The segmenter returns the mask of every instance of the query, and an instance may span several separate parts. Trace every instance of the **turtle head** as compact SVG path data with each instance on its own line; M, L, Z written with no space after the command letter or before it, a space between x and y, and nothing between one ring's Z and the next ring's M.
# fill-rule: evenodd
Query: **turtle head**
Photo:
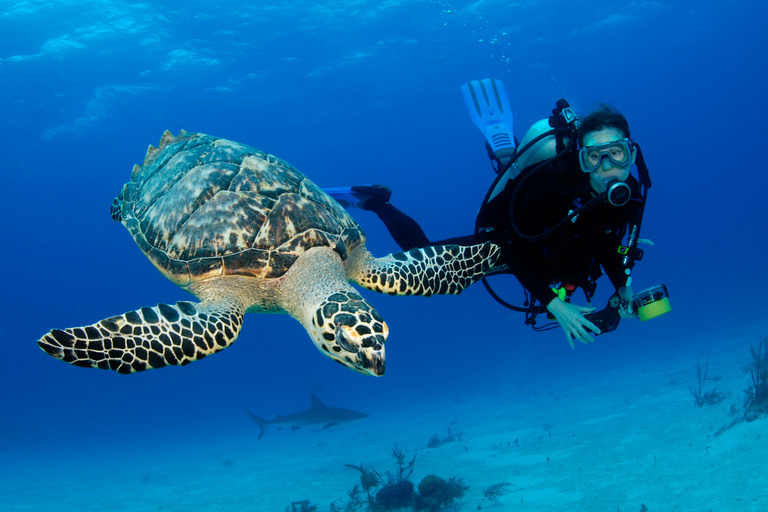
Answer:
M337 291L324 299L314 312L309 326L305 326L318 349L327 356L345 366L362 373L377 376L383 375L385 370L385 354L384 347L388 332L388 327L376 310L354 291Z

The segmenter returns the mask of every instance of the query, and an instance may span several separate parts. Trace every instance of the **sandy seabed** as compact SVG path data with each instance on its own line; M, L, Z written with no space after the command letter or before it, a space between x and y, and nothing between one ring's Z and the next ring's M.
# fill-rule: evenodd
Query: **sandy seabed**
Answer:
M711 364L705 392L715 387L726 397L718 404L696 407L689 389L697 384L694 348L638 368L624 368L537 388L496 388L490 393L426 404L373 414L370 418L324 430L270 431L258 441L256 428L227 435L211 432L202 443L169 435L166 443L152 449L89 446L57 452L5 454L0 477L0 511L266 511L283 512L293 501L308 500L327 512L332 501L344 499L361 475L346 464L371 466L383 474L395 470L394 446L417 458L411 480L417 484L426 474L461 478L471 487L456 510L476 510L487 485L509 482L508 491L496 502L483 502L482 510L515 511L606 511L639 512L644 505L649 512L768 511L768 416L741 422L744 390L751 383L749 345L758 341L757 330L719 344ZM446 426L454 421L462 439L427 449L430 437L447 435Z

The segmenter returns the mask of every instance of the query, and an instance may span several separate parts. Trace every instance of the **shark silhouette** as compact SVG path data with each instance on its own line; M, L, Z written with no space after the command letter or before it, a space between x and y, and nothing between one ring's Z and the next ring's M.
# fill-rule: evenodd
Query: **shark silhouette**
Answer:
M327 406L314 394L311 395L312 404L309 409L282 416L278 414L274 420L266 420L257 416L244 407L248 415L259 425L260 431L258 439L261 439L270 425L276 425L278 430L284 427L290 427L293 431L303 427L320 426L319 430L323 430L339 424L348 422L368 417L368 414L349 409Z

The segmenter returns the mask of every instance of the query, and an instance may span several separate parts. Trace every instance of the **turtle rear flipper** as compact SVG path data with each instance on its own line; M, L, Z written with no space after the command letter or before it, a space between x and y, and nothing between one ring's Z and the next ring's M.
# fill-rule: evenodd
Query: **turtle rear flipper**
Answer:
M466 288L483 277L491 268L500 254L500 248L494 244L488 242L471 246L451 245L439 245L413 249L405 252L394 253L383 258L374 258L368 254L354 269L351 279L367 289L392 295L415 295L430 296L436 294L459 294Z
M125 374L172 365L185 365L226 348L236 340L242 325L244 310L233 303L221 301L196 304L189 302L178 302L174 305L159 304L155 307L147 307L102 320L93 325L79 328L54 329L37 341L41 348L50 355L77 366L105 369Z

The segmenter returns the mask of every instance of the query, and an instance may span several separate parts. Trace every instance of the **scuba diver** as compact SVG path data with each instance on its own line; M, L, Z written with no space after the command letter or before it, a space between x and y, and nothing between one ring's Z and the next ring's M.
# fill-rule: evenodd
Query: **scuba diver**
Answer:
M462 88L468 111L486 138L486 147L497 175L480 208L474 234L438 241L429 241L418 223L389 203L391 189L381 185L365 185L325 190L345 207L355 207L374 212L384 223L401 249L448 244L468 245L491 241L502 249L501 257L487 275L512 273L524 288L525 306L512 306L496 294L484 278L484 284L494 298L508 308L526 313L526 323L538 331L561 326L572 349L574 338L584 344L595 340L590 333L599 334L615 330L621 318L639 317L645 320L669 311L668 293L663 284L634 295L632 287L632 269L644 252L636 246L641 242L639 232L650 181L639 145L631 139L628 123L621 113L605 104L579 120L565 100L558 100L552 116L533 124L519 145L513 134L511 107L503 84L497 79L467 82ZM591 305L597 281L604 271L616 289L606 308L598 312ZM570 301L577 288L582 288L590 307L580 306ZM536 316L546 310L555 323L537 327ZM637 167L637 178L630 172L633 164Z

